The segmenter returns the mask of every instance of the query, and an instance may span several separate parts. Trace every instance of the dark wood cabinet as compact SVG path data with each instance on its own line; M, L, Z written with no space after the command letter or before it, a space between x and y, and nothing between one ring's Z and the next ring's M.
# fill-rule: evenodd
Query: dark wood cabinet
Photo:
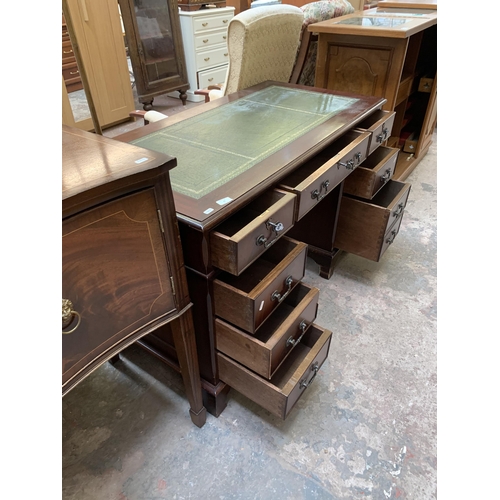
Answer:
M145 110L152 109L152 104L155 96L177 90L184 105L187 98L186 91L189 87L179 17L177 0L119 0L128 49L136 84L138 97Z
M203 405L191 307L168 171L177 164L174 158L83 131L63 126L62 267L63 320L62 337L62 390L64 395L90 373L108 360L114 359L123 349L160 327L169 327L178 359L177 367L183 377L193 422L202 427L207 416Z

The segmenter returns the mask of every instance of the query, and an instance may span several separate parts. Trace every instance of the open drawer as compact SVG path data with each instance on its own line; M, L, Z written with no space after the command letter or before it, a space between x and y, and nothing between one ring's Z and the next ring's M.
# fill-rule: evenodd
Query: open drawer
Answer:
M263 379L245 367L221 353L217 353L219 373L220 379L233 388L264 408L279 418L285 419L298 400L315 379L320 368L328 356L332 332L313 324L308 330L301 341L294 349L274 375L270 381Z
M278 241L253 263L251 267L238 276L227 273L222 273L213 281L214 297L214 307L216 315L246 331L253 334L304 277L307 252L307 244L284 237Z
M281 181L279 187L297 195L295 221L299 220L339 184L359 165L365 160L371 135L369 132L349 131L314 157Z
M371 201L356 198L346 195L342 197L337 229L334 244L336 248L378 262L383 254L394 240L397 232L393 235L392 231L399 228L410 191L411 185L397 181L390 180Z
M378 110L365 119L356 126L356 130L367 131L371 133L370 141L367 154L369 155L383 143L390 136L394 122L395 116L395 111L390 111Z
M267 191L214 229L210 235L211 261L214 266L235 275L239 275L243 271L281 237L294 224L294 214L295 194L276 189Z
M344 182L343 193L352 195L367 199L372 199L375 194L391 179L394 174L399 151L399 149L381 146L370 155L361 166L356 169Z
M215 324L216 349L237 361L264 378L270 379L285 359L301 341L310 326L316 318L319 294L319 290L300 283L274 312L254 336L248 334L228 323L217 318Z

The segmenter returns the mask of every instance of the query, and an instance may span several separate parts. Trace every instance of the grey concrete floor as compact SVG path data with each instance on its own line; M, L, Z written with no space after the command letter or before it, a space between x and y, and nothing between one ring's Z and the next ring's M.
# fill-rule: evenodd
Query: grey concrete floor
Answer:
M399 235L378 264L346 253L329 281L318 276L316 263L308 259L305 282L321 289L317 323L334 332L329 357L286 421L281 421L237 392L231 390L228 406L217 419L208 413L206 425L199 430L191 421L180 375L134 345L125 351L118 365L104 364L62 400L62 496L63 500L252 499L325 499L338 500L437 499L437 309L437 131L431 149L407 180L413 185ZM122 126L104 132L110 137L125 130ZM179 107L174 98L171 103L157 110Z

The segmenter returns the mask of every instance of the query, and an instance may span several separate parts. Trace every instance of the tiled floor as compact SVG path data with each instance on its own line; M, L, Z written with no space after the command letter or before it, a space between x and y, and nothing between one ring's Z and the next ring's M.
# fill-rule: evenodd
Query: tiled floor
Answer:
M330 354L315 380L284 423L243 396L231 390L228 405L218 419L209 414L205 426L199 430L191 422L180 376L134 345L125 351L119 364L102 366L63 399L63 500L241 499L270 500L292 499L369 500L407 499L426 500L436 499L437 454L436 423L437 207L437 131L431 149L408 179L412 188L399 235L378 264L352 255L344 255L330 280L319 278L314 261L308 261L305 282L321 289L317 323L333 331ZM154 108L169 114L179 110L180 102L169 97ZM104 132L111 137L125 131L123 125Z

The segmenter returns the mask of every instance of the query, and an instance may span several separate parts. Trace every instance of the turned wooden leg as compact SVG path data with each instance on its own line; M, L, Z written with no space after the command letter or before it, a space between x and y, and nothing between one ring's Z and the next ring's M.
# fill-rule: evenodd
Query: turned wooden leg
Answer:
M183 105L185 106L186 105L187 97L187 93L184 91L179 90L180 96L179 96L181 100Z
M206 410L203 404L201 385L195 338L194 328L191 309L190 309L176 320L171 323L174 343L187 396L190 406L190 415L193 423L199 427L203 426L206 420Z

